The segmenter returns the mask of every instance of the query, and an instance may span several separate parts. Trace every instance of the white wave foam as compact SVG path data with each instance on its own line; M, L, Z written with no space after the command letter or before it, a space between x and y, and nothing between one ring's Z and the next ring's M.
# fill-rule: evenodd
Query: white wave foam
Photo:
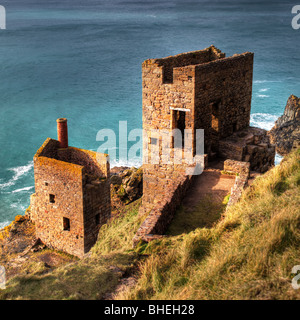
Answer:
M142 159L140 156L139 158L135 158L128 160L122 160L124 159L116 160L111 160L110 165L111 168L115 167L119 167L123 166L128 167L134 167L139 168L142 164Z
M271 97L269 95L257 94L257 97L262 98L266 98Z
M275 156L275 165L281 164L280 163L283 158L282 156L276 153Z
M283 82L279 80L256 80L252 82L255 84L268 83L270 83Z
M278 117L277 115L273 115L266 113L255 113L250 115L250 125L253 126L265 129L266 130L270 130L274 125Z
M266 92L271 88L261 88L263 89L259 89L259 92Z
M4 183L0 184L0 189L3 189L14 185L20 178L28 173L33 167L33 160L26 165L13 168L6 169L9 171L12 171L14 174L12 178L8 181Z
M0 229L2 229L7 226L12 222L10 221L6 221L4 222L0 222Z
M17 193L25 191L28 191L34 188L34 186L29 186L31 187L26 187L18 189L12 191L12 193Z
M16 209L21 212L24 212L26 209L26 207L20 203L11 203L10 206L10 208L15 209Z

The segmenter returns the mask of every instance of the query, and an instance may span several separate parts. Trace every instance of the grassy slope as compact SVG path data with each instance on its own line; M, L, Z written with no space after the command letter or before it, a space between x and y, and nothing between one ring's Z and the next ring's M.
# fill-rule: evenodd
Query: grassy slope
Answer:
M206 227L210 227L214 225L214 223L220 219L222 214L226 210L226 205L229 199L229 196L226 196L223 202L218 202L214 199L212 195L209 194L201 199L201 204L192 209L181 206L177 211L173 219L166 232L167 235L176 236L184 233L188 233L198 228Z
M253 186L246 191L238 204L229 208L223 218L210 229L197 229L193 232L158 242L153 242L146 247L141 246L140 250L151 255L141 267L141 275L137 286L130 292L125 293L118 298L135 299L300 299L300 290L294 290L291 285L291 280L295 275L291 274L292 267L300 264L300 149L285 159L282 164L256 180Z
M139 277L136 287L120 294L118 299L300 299L300 290L293 290L290 283L293 276L290 271L295 264L300 266L300 149L289 156L282 164L255 181L253 186L247 190L238 204L230 208L218 223L209 228L199 228L189 233L169 237L163 240L139 245L135 253L131 248L133 236L143 219L137 215L139 201L129 208L128 212L101 229L98 241L92 250L90 257L58 268L51 272L37 271L32 274L19 276L9 281L7 289L0 293L0 299L101 299L105 293L113 290L121 277L121 272L112 271L117 267L122 271L128 271L138 260L138 253L146 255L147 259L139 262Z
M15 277L8 281L6 290L0 290L0 299L102 299L107 292L112 292L118 284L124 273L130 271L137 261L138 257L136 253L132 251L132 239L140 224L142 218L137 217L139 201L129 206L126 215L114 220L100 232L98 241L92 250L89 256L79 261L73 262L57 268L50 272L35 265L32 271L27 275L23 273Z

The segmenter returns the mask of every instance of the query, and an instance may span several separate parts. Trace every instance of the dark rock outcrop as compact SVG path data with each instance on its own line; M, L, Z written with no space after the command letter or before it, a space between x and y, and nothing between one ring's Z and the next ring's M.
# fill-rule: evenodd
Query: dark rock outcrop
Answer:
M279 154L284 155L289 153L293 147L299 146L300 142L300 98L293 95L291 95L288 100L285 109L284 114L275 122L275 126L268 132L271 142L276 145L276 150Z
M112 168L111 173L111 184L114 192L123 203L127 204L138 199L142 196L143 192L143 173L142 166L138 169L134 167L130 168L124 167L120 167L116 168Z

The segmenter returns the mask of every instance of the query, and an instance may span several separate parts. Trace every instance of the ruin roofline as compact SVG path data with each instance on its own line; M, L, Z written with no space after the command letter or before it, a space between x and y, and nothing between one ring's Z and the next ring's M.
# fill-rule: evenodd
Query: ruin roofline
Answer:
M255 53L246 51L247 52L231 55L233 56L226 57L226 54L224 53L213 45L211 45L211 46L201 50L196 50L169 56L162 58L157 58L147 59L143 62L143 66L150 64L157 64L157 66L164 66L170 62L179 62L180 59L189 59L194 56L196 60L197 59L197 55L201 59L201 55L205 54L205 53L210 55L210 61L196 63L198 62L193 63L189 62L188 64L180 66L181 65L175 66L174 67L174 68L181 67L188 67L200 65L212 62L216 60L226 59L233 58L237 58L238 56L253 55Z
M153 72L157 74L157 79L161 78L162 84L173 84L174 79L173 76L174 72L179 73L186 73L190 72L194 73L199 70L203 70L205 68L219 68L228 67L228 63L232 62L234 68L234 63L242 59L248 60L246 63L253 59L254 53L250 52L246 52L226 57L225 53L213 46L211 46L203 50L193 51L180 54L159 59L147 59L142 64L143 74L143 78L146 78L148 73ZM189 74L190 77L193 77L193 74Z
M109 156L108 154L92 151L70 146L67 148L59 148L59 141L51 138L47 138L43 144L38 150L34 156L34 161L43 159L46 161L51 161L60 165L66 168L71 168L75 171L82 170L82 174L86 174L92 176L101 176L101 178L109 178ZM83 154L92 163L101 169L101 174L98 172L90 172L90 167L88 163L80 163L80 159L73 160L75 157L66 157L62 154L65 152L71 152L77 154L79 159Z

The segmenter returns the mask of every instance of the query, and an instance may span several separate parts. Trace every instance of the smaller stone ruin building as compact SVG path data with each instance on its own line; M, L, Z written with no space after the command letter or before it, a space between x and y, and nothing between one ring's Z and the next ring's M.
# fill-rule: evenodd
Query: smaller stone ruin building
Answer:
M47 246L81 257L90 250L96 241L100 227L110 218L111 212L110 185L109 177L110 171L108 155L68 146L67 120L62 118L57 120L58 132L58 141L48 138L34 156L35 193L31 196L30 219L35 223L36 235Z

